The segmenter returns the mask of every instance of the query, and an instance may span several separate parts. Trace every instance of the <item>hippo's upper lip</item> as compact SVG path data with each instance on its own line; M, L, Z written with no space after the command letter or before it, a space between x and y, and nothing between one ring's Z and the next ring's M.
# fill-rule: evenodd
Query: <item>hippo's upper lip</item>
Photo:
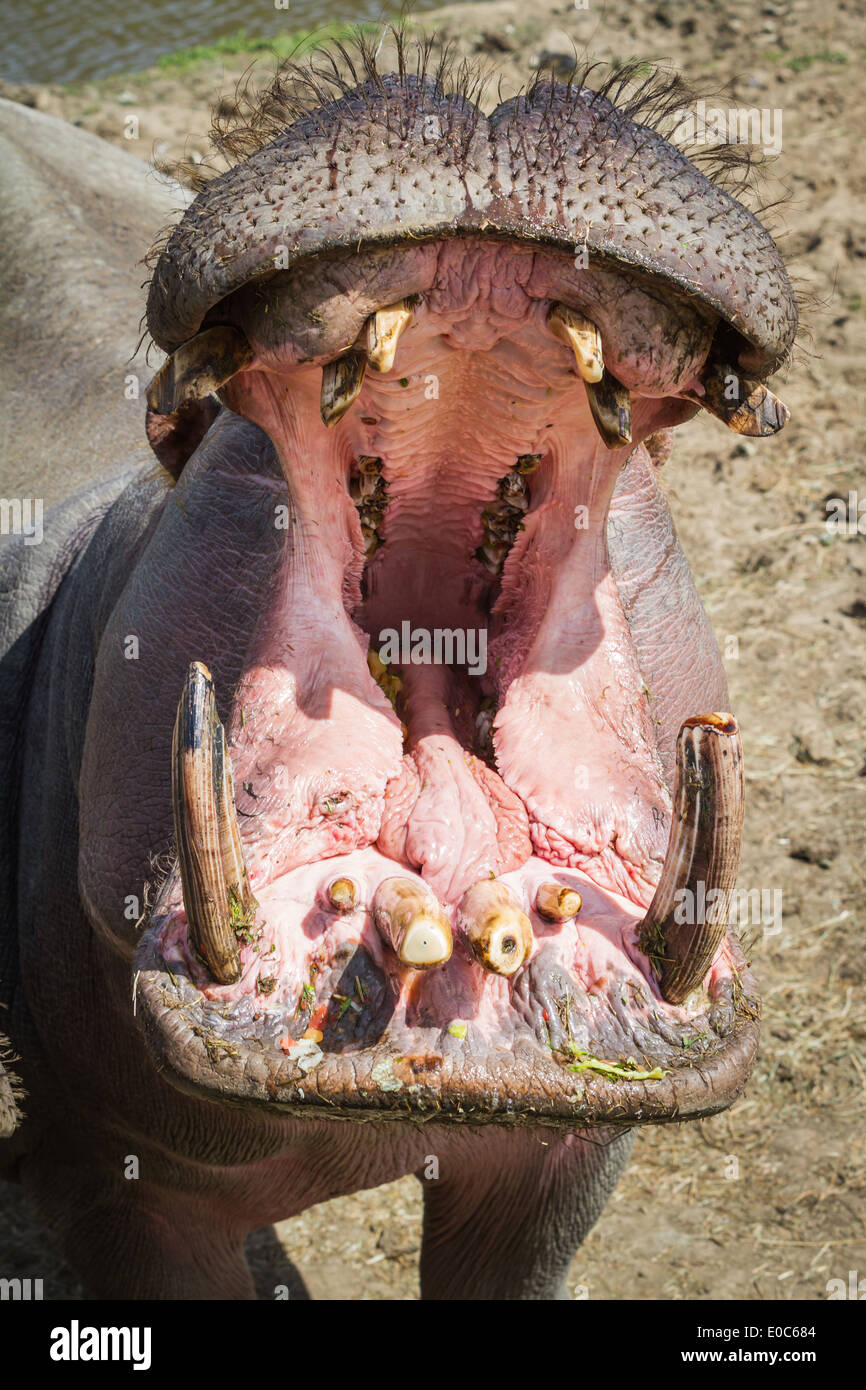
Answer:
M437 78L375 73L375 66L363 84L321 107L321 87L310 100L317 108L206 186L175 228L155 266L147 307L148 327L156 343L170 353L196 333L213 307L246 283L321 252L455 236L506 236L651 277L709 307L729 325L735 339L728 356L753 375L763 379L782 364L798 326L795 297L775 242L756 217L649 126L639 124L640 100L620 110L606 95L579 85L538 82L525 94L502 103L486 117L462 92L446 98ZM658 104L659 89L646 82L645 105Z

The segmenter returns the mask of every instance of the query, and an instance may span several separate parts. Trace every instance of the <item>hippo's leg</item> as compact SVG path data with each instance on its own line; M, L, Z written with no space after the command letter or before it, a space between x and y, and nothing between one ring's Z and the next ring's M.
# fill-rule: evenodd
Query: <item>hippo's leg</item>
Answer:
M51 1233L53 1245L80 1277L90 1297L107 1299L214 1300L253 1300L257 1295L244 1250L247 1226L232 1227L204 1195L107 1175L103 1169L90 1172L64 1165L55 1152L28 1161L22 1179L40 1219Z
M549 1130L466 1134L466 1143L450 1159L438 1180L424 1179L424 1222L420 1265L422 1297L429 1299L513 1300L566 1298L565 1277L572 1257L600 1215L624 1168L632 1148L633 1134L596 1131L591 1135L562 1134Z

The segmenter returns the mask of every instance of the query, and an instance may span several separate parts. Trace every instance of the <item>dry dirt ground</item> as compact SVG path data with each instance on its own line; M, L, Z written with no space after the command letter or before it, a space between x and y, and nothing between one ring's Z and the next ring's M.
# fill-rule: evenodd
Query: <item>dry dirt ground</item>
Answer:
M684 545L725 655L734 708L742 724L748 772L748 804L741 886L782 893L781 922L745 926L764 993L764 1040L746 1095L729 1112L697 1125L642 1130L626 1177L570 1269L570 1291L594 1298L823 1299L828 1279L866 1272L866 1084L863 933L866 904L866 534L828 533L826 499L857 494L866 533L866 475L863 462L864 349L866 345L866 173L861 69L866 41L859 0L827 5L702 0L596 4L586 11L549 0L503 1L445 9L431 19L467 53L497 63L506 91L524 79L543 52L567 56L587 43L600 59L666 58L709 90L731 82L729 104L783 112L783 145L769 184L790 196L775 220L800 285L811 296L802 346L778 390L792 409L792 421L776 439L746 444L705 416L684 427L665 472ZM264 1297L270 1296L282 1252L299 1267L313 1296L371 1300L416 1298L421 1194L413 1178L334 1202L296 1218L251 1238L250 1251ZM247 61L239 57L64 90L44 88L18 94L138 153L205 153L208 113L214 94L230 95ZM76 1281L51 1257L17 1190L6 1188L0 1227L3 1273L42 1275L50 1297L76 1296ZM139 116L139 143L123 140L128 115Z

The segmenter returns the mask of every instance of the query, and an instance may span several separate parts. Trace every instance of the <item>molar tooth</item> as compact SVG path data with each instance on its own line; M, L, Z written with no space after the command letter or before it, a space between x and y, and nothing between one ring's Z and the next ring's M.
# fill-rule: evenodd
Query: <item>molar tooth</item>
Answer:
M401 300L394 304L379 310L370 317L367 324L367 359L374 369L382 373L390 371L393 366L400 336L412 320L413 310L409 301Z
M239 979L240 963L237 927L250 927L259 908L251 892L239 834L230 761L222 725L217 716L212 678L206 666L196 661L189 667L174 726L172 758L172 790L175 832L184 903L192 945L219 983L228 984Z
M337 424L359 396L366 370L366 358L362 353L351 350L323 367L321 390L321 417L326 427L330 428Z
M342 913L348 913L354 911L359 901L359 895L357 885L350 877L339 877L331 882L327 891L328 900L335 910Z
M382 461L380 456L375 456L361 455L357 460L358 469L360 474L372 476L374 480L381 474L382 468Z
M526 454L518 457L515 466L516 470L523 476L528 476L534 473L541 462L543 454Z
M383 880L376 892L373 903L374 921L385 940L391 944L403 964L414 969L431 969L444 964L452 954L452 940L450 924L435 898L424 886L409 878L396 876Z
M742 836L744 793L742 749L737 723L729 713L712 713L685 720L677 740L672 822L663 869L653 900L639 928L638 941L659 976L661 993L668 1002L681 1004L704 979L726 932L728 902L736 883Z
M381 540L375 528L365 523L361 523L361 529L362 539L364 544L365 558L368 561L372 559L381 545Z
M488 572L496 576L501 574L508 551L508 546L503 544L493 545L487 544L477 548L476 557Z
M594 383L601 381L604 371L603 349L600 331L592 321L564 305L558 304L553 306L548 317L548 325L554 336L573 350L579 374L585 382Z
M691 389L682 393L685 397L696 402L738 434L753 437L767 437L780 431L790 417L790 410L765 385L742 376L733 366L722 363L713 363L706 368L702 381L705 393L701 395Z
M605 367L601 380L596 383L586 382L585 387L592 416L600 436L608 449L618 449L631 443L631 410L629 392Z
M552 882L548 882L540 885L537 891L535 903L536 911L547 920L561 922L577 916L582 904L581 894L575 889Z
M458 919L475 958L484 969L508 977L513 976L531 955L533 940L531 924L506 884L493 878L479 881L466 890L459 906Z

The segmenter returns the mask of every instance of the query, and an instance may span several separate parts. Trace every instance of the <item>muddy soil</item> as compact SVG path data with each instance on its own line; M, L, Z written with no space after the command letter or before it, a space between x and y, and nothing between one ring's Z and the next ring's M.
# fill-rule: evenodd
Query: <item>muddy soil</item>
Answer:
M866 327L866 184L861 64L866 53L866 26L858 0L830 5L663 0L639 5L617 0L585 10L547 0L501 2L454 7L424 18L467 54L496 64L506 92L521 83L545 53L565 72L577 45L604 59L667 58L709 94L730 83L724 104L782 112L783 140L766 185L787 200L772 218L808 302L801 348L776 389L793 411L789 425L772 441L741 442L706 416L681 429L665 475L685 548L723 651L747 759L748 805L740 885L765 892L766 920L743 926L764 991L764 1026L759 1062L744 1096L728 1113L699 1124L642 1130L621 1185L570 1269L569 1286L575 1297L661 1299L824 1299L829 1279L866 1271L866 1023L863 934L866 905L866 490L863 457ZM415 1299L422 1198L414 1178L333 1202L250 1238L250 1254L263 1297L291 1278L281 1262L292 1260L315 1298ZM165 69L74 89L20 89L18 97L76 122L137 154L202 157L213 97L228 101L247 62L235 57L173 74ZM79 1293L74 1277L58 1263L16 1188L5 1188L0 1219L1 1272L44 1277L46 1297L69 1298ZM828 498L861 508L842 533L827 530ZM124 139L130 114L138 116L138 141Z

